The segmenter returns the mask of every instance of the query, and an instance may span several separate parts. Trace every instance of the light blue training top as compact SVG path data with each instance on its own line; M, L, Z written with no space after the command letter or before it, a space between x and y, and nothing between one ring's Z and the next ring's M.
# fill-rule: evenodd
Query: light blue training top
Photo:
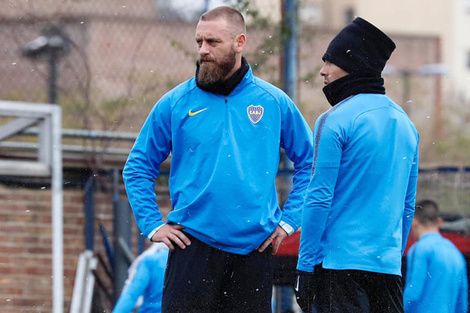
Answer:
M161 306L163 291L165 269L167 264L169 249L160 249L155 252L144 256L138 265L137 270L129 285L124 289L113 310L113 313L128 313L132 312L140 296L143 296L143 302L137 312L140 313L157 313L161 312Z
M426 233L410 249L407 256L407 268L406 281L404 295L404 305L406 313L458 313L467 312L468 308L468 290L467 271L465 259L458 249L448 239L444 238L438 233Z
M184 226L187 232L208 245L227 252L245 255L255 250L280 225L295 231L300 225L302 206L310 175L313 153L311 130L292 100L280 89L254 76L250 68L238 86L227 96L210 93L198 88L194 78L178 86L162 97L150 113L127 160L123 174L127 192L138 226L145 236L151 238L157 228L164 224L156 202L155 179L159 174L160 166L171 153L171 168L169 184L173 210L168 215L167 222ZM287 157L294 162L293 188L282 211L279 206L275 182L280 162L281 148L285 150Z
M302 221L298 267L300 271L313 272L315 265L322 263L323 268L341 270L346 269L368 271L387 274L401 275L401 259L405 248L414 210L418 169L418 146L419 136L415 127L404 111L387 96L378 94L360 94L345 99L319 117L314 128L314 159L312 176L307 192Z

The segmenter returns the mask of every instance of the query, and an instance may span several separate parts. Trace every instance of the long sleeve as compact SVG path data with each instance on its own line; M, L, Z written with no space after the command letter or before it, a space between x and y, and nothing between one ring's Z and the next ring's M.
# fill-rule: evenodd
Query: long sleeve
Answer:
M414 126L402 110L385 95L361 94L349 98L333 107L319 117L314 129L314 157L311 181L307 191L304 208L300 244L298 270L312 272L315 265L322 263L323 268L334 269L354 269L396 275L401 275L402 249L408 235L414 211L418 162L418 135Z
M289 100L283 113L283 125L281 131L281 145L285 150L287 156L294 164L293 187L283 208L283 214L282 221L290 225L295 230L299 229L300 224L302 208L307 187L309 183L313 157L312 133L308 125L300 112L295 106L293 102Z
M322 257L321 252L321 239L326 226L328 216L334 195L337 178L341 161L342 149L342 144L339 135L326 125L324 120L327 116L323 116L315 125L314 134L314 154L313 173L308 187L303 211L299 254L298 269L302 271L313 272L313 267L321 262Z
M171 132L169 100L164 97L154 108L146 120L130 153L123 171L123 176L128 197L134 213L139 228L147 238L155 229L163 224L156 200L155 187L155 179L159 176L160 166L168 156L171 150Z
M410 176L404 205L403 223L402 240L402 256L405 251L410 229L414 215L415 209L416 191L418 176L418 167L419 153L417 148L414 158Z
M463 272L461 276L462 282L461 282L457 300L456 311L456 312L460 313L464 313L468 312L468 286L467 271L466 266L463 267ZM463 263L465 264L465 260L462 255Z

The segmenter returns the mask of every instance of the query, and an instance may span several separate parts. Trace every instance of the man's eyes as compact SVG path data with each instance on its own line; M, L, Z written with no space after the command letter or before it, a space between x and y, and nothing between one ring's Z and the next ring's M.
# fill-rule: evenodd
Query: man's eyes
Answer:
M209 44L209 45L214 46L221 42L218 40L209 39L205 41ZM197 45L200 47L202 46L203 40L196 40Z

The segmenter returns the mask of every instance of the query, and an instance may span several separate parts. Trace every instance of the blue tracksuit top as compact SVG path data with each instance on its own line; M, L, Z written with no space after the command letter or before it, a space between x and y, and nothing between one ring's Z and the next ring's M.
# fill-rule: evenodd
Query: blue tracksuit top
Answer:
M414 125L402 109L385 95L375 94L360 94L345 99L319 117L314 128L314 162L311 180L308 188L303 212L299 253L298 270L312 272L315 265L322 263L323 268L340 270L344 269L370 271L379 273L401 275L401 258L405 248L410 227L413 219L418 171L418 147L419 135Z
M209 93L197 87L194 77L164 95L154 107L146 120L130 153L123 172L127 193L139 228L148 238L163 222L156 201L154 180L158 176L161 163L171 154L171 166L169 184L173 210L168 215L167 222L184 226L187 232L208 245L227 252L245 255L253 251L273 232L280 222L287 223L295 230L299 228L304 197L309 180L313 156L312 133L302 115L290 98L278 88L254 76L250 68L238 86L227 96ZM293 188L282 212L279 207L275 182L280 160L280 148L284 148L288 157L294 162Z
M468 287L466 263L464 257L449 239L444 238L438 233L427 233L422 236L419 241L412 246L407 256L407 267L406 282L404 294L404 305L406 313L458 313L467 312L468 308Z
M161 305L163 293L164 277L169 251L167 248L145 256L138 265L135 275L127 288L124 289L113 310L113 313L132 313L136 303L140 296L143 296L143 303L139 308L138 313L157 313L161 312Z

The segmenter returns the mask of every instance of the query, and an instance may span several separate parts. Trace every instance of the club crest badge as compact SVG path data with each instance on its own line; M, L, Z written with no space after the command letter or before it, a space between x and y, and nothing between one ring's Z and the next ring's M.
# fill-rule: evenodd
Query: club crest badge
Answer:
M249 105L247 109L247 113L250 120L255 124L259 122L263 116L264 112L264 108L260 105L255 106L253 105Z

